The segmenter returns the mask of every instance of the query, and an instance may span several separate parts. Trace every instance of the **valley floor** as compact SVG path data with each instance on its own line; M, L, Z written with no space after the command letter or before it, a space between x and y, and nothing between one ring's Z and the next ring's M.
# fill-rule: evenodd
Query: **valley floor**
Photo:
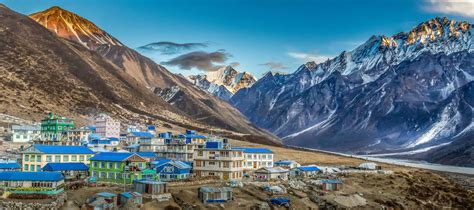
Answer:
M143 209L163 209L173 207L186 209L190 208L201 209L205 208L222 209L249 209L257 204L264 205L269 198L277 196L285 196L291 198L291 209L316 209L330 206L348 208L352 207L377 208L387 207L412 209L452 207L462 209L474 209L474 192L470 187L474 186L474 178L468 175L460 175L426 170L380 163L383 170L394 173L352 172L335 175L324 175L319 178L335 178L342 179L344 183L342 190L330 192L323 191L314 186L311 179L291 181L263 183L244 180L244 186L233 188L234 200L229 203L204 205L197 199L197 189L202 186L228 186L227 182L216 180L210 180L181 183L169 183L169 189L174 199L167 202L160 202L144 199ZM286 159L296 160L303 165L310 164L316 164L320 166L357 166L365 160L317 152L296 150L282 147L275 147L240 141L231 141L232 146L259 147L266 147L274 151L275 160ZM123 186L104 187L88 187L73 191L68 191L68 204L63 209L79 209L78 205L84 204L85 199L100 191L118 192L123 191ZM284 187L287 192L281 195L272 195L261 188L266 184ZM294 183L302 183L304 187L295 187Z

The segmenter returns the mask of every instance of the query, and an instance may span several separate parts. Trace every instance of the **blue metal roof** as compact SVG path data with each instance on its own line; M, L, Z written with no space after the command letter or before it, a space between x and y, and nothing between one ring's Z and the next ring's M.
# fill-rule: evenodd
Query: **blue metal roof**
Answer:
M131 134L137 137L144 138L153 138L154 136L154 135L148 132L131 132Z
M9 171L5 172L0 172L0 180L3 181L59 181L64 179L63 175L59 172L22 172L12 171Z
M111 144L111 141L109 140L99 140L96 139L92 140L88 143L92 145L101 144Z
M108 140L111 141L119 141L119 138L113 137L109 137Z
M243 150L244 153L263 153L272 154L273 152L272 150L265 148L244 148L238 147L236 148L232 148L234 149Z
M129 192L122 192L124 193L120 193L120 195L130 199L133 197Z
M48 163L41 169L44 171L85 171L89 170L89 167L83 163L81 162L73 162L71 163Z
M101 152L90 158L92 159L89 160L94 161L105 161L120 162L135 154L135 153L117 152Z
M114 197L117 195L112 193L106 192L99 192L101 193L97 193L96 195L104 197Z
M18 163L14 162L15 163L11 162L7 162L9 163L0 163L0 169L20 169L21 167Z
M157 159L153 161L152 160L151 164L158 166L171 161L170 159Z
M157 155L153 152L137 152L135 153L143 157L154 157Z
M89 135L89 139L94 140L100 140L102 137L98 134L94 133Z
M156 181L150 180L140 179L142 180L134 180L134 182L146 184L165 184L165 182Z
M320 181L322 182L320 183L335 184L342 184L342 180L325 179Z
M318 167L314 166L301 166L296 168L302 171L319 171L320 169Z
M274 164L276 164L289 165L293 163L295 161L287 160L277 160L279 161L275 161Z
M94 154L94 152L87 147L85 146L73 146L53 145L33 145L33 147L42 152L46 154Z

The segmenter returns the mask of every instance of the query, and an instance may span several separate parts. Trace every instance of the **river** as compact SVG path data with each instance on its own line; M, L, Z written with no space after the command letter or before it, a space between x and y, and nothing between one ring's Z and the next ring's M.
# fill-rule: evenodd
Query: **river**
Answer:
M418 161L401 159L374 157L359 155L353 155L341 153L322 150L308 148L300 147L296 147L296 148L314 151L333 154L338 155L349 157L357 158L366 160L391 164L418 168L439 171L446 172L450 172L464 174L474 175L474 168L470 167L465 167L445 165L439 164L429 163L422 161Z

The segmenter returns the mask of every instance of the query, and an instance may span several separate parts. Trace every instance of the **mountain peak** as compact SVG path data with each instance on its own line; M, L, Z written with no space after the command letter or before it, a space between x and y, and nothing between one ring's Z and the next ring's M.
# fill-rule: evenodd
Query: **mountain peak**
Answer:
M80 43L90 49L94 49L101 45L114 45L123 46L122 43L98 27L90 21L74 13L57 6L54 6L46 10L29 15L34 20L55 33L59 36Z

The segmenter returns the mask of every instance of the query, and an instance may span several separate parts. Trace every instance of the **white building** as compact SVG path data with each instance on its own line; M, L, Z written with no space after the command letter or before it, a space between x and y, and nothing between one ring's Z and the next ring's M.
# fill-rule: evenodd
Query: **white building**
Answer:
M242 150L244 154L244 162L243 164L244 170L254 170L265 167L269 167L269 168L273 167L273 153L270 149L264 148L233 148L235 149Z
M193 163L193 171L197 177L216 176L225 180L237 180L242 179L243 175L243 164L244 158L242 150L234 149L228 147L221 142L206 142L206 146L203 148L197 148L194 150Z
M278 180L288 180L288 170L284 169L280 167L265 167L255 170L254 174L254 178L257 180L261 181Z
M107 138L111 137L118 138L120 137L120 122L115 120L109 116L105 114L100 114L94 119L94 123L96 127L96 134L98 134L102 137Z
M157 153L162 152L166 149L165 140L166 139L158 137L155 137L151 138L145 138L139 141L140 149L141 152L153 152Z
M16 142L23 143L38 139L41 135L41 127L37 125L12 125L11 128L11 136L10 138L12 142Z
M290 169L301 166L299 163L293 160L277 160L279 161L275 161L274 164L275 167L281 167L286 169Z

